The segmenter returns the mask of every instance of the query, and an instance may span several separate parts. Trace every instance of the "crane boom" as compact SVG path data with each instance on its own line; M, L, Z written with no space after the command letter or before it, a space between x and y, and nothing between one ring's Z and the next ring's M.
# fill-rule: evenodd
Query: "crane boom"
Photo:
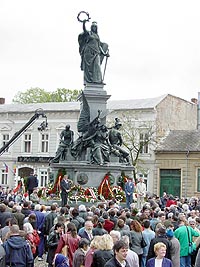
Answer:
M42 131L43 130L48 126L47 119L47 118L43 110L41 109L37 109L35 112L35 113L30 119L19 131L15 132L15 133L11 139L2 147L0 149L0 156L16 141L17 141L20 136L37 120L40 116L44 118L46 119L44 120L38 128L38 130Z

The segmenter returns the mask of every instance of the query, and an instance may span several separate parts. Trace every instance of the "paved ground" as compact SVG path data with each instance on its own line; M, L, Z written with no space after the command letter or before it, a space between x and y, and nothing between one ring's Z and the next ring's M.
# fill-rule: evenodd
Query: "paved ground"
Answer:
M44 253L44 260L42 261L38 261L36 257L34 264L34 267L47 267L48 265L48 263L46 263L46 256Z

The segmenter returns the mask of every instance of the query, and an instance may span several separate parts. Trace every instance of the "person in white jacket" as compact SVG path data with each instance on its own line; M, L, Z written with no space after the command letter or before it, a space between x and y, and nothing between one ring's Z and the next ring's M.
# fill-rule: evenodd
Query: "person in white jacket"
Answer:
M141 209L144 203L144 199L146 195L146 184L144 183L142 178L139 178L139 181L136 186L137 200L137 208L140 209Z

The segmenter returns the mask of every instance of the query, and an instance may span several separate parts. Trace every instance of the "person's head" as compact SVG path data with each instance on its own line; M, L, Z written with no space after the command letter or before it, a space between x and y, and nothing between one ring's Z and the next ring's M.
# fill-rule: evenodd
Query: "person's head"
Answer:
M166 245L164 243L160 242L159 242L155 244L154 247L154 251L157 257L162 258L164 258L166 254Z
M68 257L63 255L64 254L55 254L54 261L54 266L57 267L69 267L69 261Z
M97 22L93 21L91 26L91 30L92 32L97 33L98 29L97 24Z
M143 223L144 228L147 229L150 227L150 221L148 220L144 220Z
M102 238L102 236L97 235L95 236L94 237L91 242L90 244L90 248L95 249L100 249L100 245L99 245Z
M131 221L130 225L130 229L135 231L136 232L142 232L142 227L140 223L136 220L132 220L134 221Z
M41 209L41 205L40 204L36 204L34 208L36 212L37 211L40 211Z
M61 234L64 230L64 224L60 223L56 223L55 226L55 230L56 232Z
M32 234L33 232L33 228L31 224L32 223L26 222L28 223L23 224L23 230L24 230L26 234Z
M68 176L69 178L68 174L65 174L63 177L64 180L68 180Z
M114 243L112 237L108 234L104 234L103 236L102 234L99 244L100 247L98 248L101 250L111 250L113 247Z
M122 261L126 260L127 255L128 251L128 247L127 243L126 243L122 240L120 240L116 242L113 247L114 252L116 259L120 262L124 262Z
M74 223L70 222L67 224L67 231L68 233L69 231L74 238L77 234L77 229Z
M117 225L120 229L124 227L125 223L123 219L121 218L119 218L117 222Z
M85 238L81 238L79 241L79 248L83 249L83 250L87 251L90 244L89 240Z
M13 235L19 235L20 229L19 231L19 226L15 224L11 226L10 227L10 233L11 237Z
M81 212L86 212L86 206L83 204L81 204L78 209L80 213Z
M194 219L190 219L189 222L189 224L194 230L196 226L196 220Z
M115 230L111 230L110 233L111 238L112 237L114 245L117 241L119 241L121 237L121 236L120 232Z
M65 128L67 132L70 128L70 125L68 123Z
M90 220L86 221L84 226L86 231L89 232L91 232L93 228L93 224L92 221L88 221Z

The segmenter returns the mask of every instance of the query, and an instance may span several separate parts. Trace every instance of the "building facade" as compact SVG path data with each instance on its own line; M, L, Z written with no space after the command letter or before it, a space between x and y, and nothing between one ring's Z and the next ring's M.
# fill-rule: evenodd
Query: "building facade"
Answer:
M72 130L74 131L75 139L78 137L77 130L77 123L79 116L80 106L80 102L68 102L64 103L52 103L30 104L23 105L15 104L6 104L0 105L0 144L2 146L17 132L22 128L33 115L36 110L42 108L48 120L48 127L43 131L38 131L38 127L44 119L40 118L32 124L30 128L24 132L20 138L0 157L0 185L14 187L19 177L27 177L31 171L37 174L40 188L47 185L50 178L51 169L49 164L49 160L54 157L59 143L60 132L65 128L66 124L70 124ZM174 96L170 95L164 95L157 98L113 101L108 101L107 106L108 111L107 122L112 125L116 117L122 118L125 117L130 117L134 128L140 129L136 137L140 143L147 134L150 127L154 128L153 136L157 143L171 130L195 130L197 127L197 105ZM154 151L156 143L152 144L148 143L140 153L141 167L137 172L137 176L145 178L147 185L148 191L158 193L157 188L154 181L155 177L155 164L156 160Z

